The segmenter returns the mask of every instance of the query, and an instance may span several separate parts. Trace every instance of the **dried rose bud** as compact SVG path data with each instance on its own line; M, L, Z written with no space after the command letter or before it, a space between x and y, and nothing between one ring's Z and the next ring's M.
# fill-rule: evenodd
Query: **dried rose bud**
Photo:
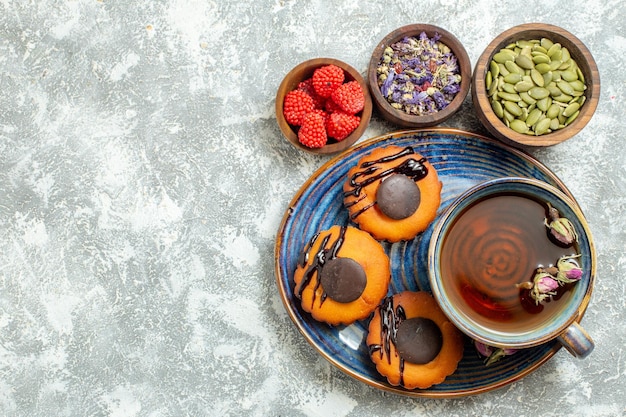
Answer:
M480 355L486 357L485 363L487 367L488 366L496 362L502 358L513 354L517 352L517 349L505 348L495 348L478 341L474 340L474 344L477 350Z
M575 255L573 256L565 256L561 257L557 263L558 272L556 278L559 282L564 283L570 283L575 282L581 279L583 272L575 258L581 257L579 255Z
M474 340L474 344L479 354L483 356L488 357L492 355L494 349L490 346L476 340Z
M545 275L541 277L535 281L535 285L538 291L543 294L547 294L551 293L558 288L559 284L552 276Z
M548 216L549 220L545 218L544 223L548 228L552 236L560 242L566 245L570 245L578 240L578 236L572 223L567 219L563 217L560 217L560 213L548 202Z
M535 275L533 279L534 285L530 292L531 296L535 300L536 304L540 303L551 296L556 294L555 290L559 287L559 283L553 276L546 272L538 268L538 271Z

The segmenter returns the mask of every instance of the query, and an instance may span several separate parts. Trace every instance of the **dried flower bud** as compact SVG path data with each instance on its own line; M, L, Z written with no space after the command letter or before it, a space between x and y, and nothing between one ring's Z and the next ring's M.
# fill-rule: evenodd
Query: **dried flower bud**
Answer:
M505 348L495 348L478 341L474 340L474 344L477 350L480 355L486 357L485 363L487 367L488 366L496 362L502 358L513 354L517 352L517 349Z
M558 272L556 278L559 282L564 283L570 283L575 282L581 279L583 272L575 258L581 257L578 255L574 255L572 256L564 256L560 258L557 264Z
M578 240L578 236L572 223L567 219L563 217L560 217L560 213L549 203L547 203L548 207L548 216L549 220L545 218L544 223L548 228L552 236L560 242L566 245L570 245Z
M490 346L476 340L474 340L474 343L477 350L479 354L483 356L488 357L492 355L494 349Z
M555 290L559 287L559 283L553 276L546 272L538 268L538 272L534 275L533 281L534 285L530 292L531 296L535 300L536 304L540 303L551 296L556 294Z
M543 294L547 294L551 293L558 288L559 284L552 276L548 275L544 275L535 281L535 286L539 292Z

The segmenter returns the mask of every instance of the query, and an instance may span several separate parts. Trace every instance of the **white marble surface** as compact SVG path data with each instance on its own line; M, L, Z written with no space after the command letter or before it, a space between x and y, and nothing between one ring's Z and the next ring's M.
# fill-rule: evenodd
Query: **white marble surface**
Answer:
M471 0L407 2L337 1L224 1L0 0L0 415L7 416L416 416L626 416L626 228L626 107L625 103L626 5L622 0L573 0L568 2ZM538 371L500 390L454 400L413 399L381 392L343 374L314 351L298 332L281 305L274 277L274 237L287 204L303 182L329 158L298 153L281 137L274 115L274 95L283 75L300 61L326 55L346 61L364 73L372 49L387 32L411 22L433 23L450 30L465 44L473 64L492 37L516 24L539 21L558 25L576 34L590 49L600 68L602 90L597 112L585 130L565 144L533 153L566 183L586 213L596 241L599 263L596 289L583 323L598 344L586 360L576 360L562 350ZM461 113L445 125L483 133L467 98ZM363 139L396 129L375 116Z

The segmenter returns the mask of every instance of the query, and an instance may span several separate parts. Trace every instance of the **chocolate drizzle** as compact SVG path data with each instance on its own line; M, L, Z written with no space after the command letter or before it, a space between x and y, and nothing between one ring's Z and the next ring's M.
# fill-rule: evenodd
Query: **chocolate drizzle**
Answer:
M417 182L428 175L428 170L424 163L427 161L424 157L418 160L411 158L406 159L397 165L384 170L378 165L393 161L416 153L412 147L408 146L399 152L381 158L373 161L365 161L360 166L361 170L354 173L349 179L349 183L352 189L343 193L344 199L351 196L356 197L355 201L346 203L346 207L350 207L356 204L364 198L361 194L363 188L392 174L403 174ZM372 203L363 207L358 211L350 216L353 220L376 203Z
M303 275L303 279L295 290L296 296L301 299L303 290L309 285L314 275L317 274L318 277L313 294L312 305L315 303L315 295L321 283L320 274L327 262L337 258L337 254L345 240L346 226L342 226L338 237L334 242L330 242L331 234L325 236L320 245L318 252L314 255L314 259ZM312 237L298 258L298 266L304 268L309 261L312 248L318 239L320 234L318 233ZM324 302L328 295L324 291L320 301L320 306Z
M381 323L380 340L380 344L373 344L368 346L369 354L373 355L378 351L381 359L386 355L388 363L391 364L391 345L396 343L397 329L401 322L407 318L403 307L399 305L394 309L393 296L389 296L382 300L379 310ZM401 382L403 382L404 364L404 359L400 357L400 376Z
M391 365L391 346L393 345L399 358L399 365L400 383L404 384L404 374L405 362L420 364L428 363L436 357L441 349L442 343L442 334L436 323L429 319L422 317L407 319L404 308L400 305L394 307L393 296L388 296L382 302L379 309L381 323L380 332L380 343L368 345L369 353L372 356L378 352L381 359L387 356L387 362ZM419 338L413 337L413 333L422 333ZM399 337L399 330L403 327L402 333ZM406 358L402 356L402 352L406 354ZM404 322L407 326L401 326Z

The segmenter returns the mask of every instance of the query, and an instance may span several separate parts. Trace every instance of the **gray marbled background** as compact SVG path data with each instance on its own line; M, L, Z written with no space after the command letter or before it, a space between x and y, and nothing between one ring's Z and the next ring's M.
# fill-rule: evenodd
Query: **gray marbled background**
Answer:
M553 2L472 0L408 2L334 1L226 1L0 0L0 416L373 416L439 415L444 416L626 416L626 233L624 213L626 209L626 70L626 6L622 0ZM585 211L596 240L599 262L597 285L584 322L598 347L586 361L575 360L563 350L532 375L496 392L454 400L411 399L380 392L348 377L320 357L300 335L282 307L274 280L274 237L285 208L302 183L329 158L299 154L281 136L274 117L274 94L283 76L298 62L321 55L338 58L365 72L371 50L385 34L402 25L418 22L438 24L455 34L465 44L473 64L490 40L513 25L537 21L556 24L576 34L593 51L602 77L602 93L597 113L584 131L565 144L533 153L566 183ZM445 125L482 132L468 98L461 113ZM374 117L363 139L396 129Z

